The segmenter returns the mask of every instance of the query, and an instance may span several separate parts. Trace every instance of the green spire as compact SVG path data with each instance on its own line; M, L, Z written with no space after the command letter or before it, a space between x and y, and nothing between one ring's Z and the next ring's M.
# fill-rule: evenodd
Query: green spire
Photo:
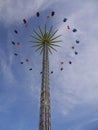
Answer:
M53 47L57 46L55 47L61 47L58 45L54 43L63 42L60 40L56 40L62 35L57 35L55 34L59 31L57 30L53 32L52 33L53 29L53 26L50 27L49 31L47 31L47 30L46 23L43 31L40 26L38 27L39 31L38 33L37 31L33 29L34 35L32 35L30 36L34 39L31 41L29 41L34 43L36 44L31 47L37 47L36 51L40 50L40 54L41 53L43 52L43 48L46 43L48 45L48 49L51 54L53 52L50 50L58 51Z

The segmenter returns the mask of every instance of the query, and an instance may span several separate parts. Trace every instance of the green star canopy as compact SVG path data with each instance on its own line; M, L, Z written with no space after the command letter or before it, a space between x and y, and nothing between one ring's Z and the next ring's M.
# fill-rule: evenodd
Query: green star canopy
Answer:
M38 27L39 31L37 33L37 31L33 29L34 35L32 35L30 36L34 39L31 41L29 41L34 43L36 44L31 47L37 47L36 51L40 50L40 53L44 52L43 51L44 45L47 44L48 45L48 49L51 54L53 52L50 50L58 51L53 47L57 46L55 47L61 47L58 45L54 43L63 42L60 40L56 40L62 35L57 35L55 34L59 31L57 30L53 32L53 26L50 27L49 31L47 31L46 24L44 28L43 31L39 25Z

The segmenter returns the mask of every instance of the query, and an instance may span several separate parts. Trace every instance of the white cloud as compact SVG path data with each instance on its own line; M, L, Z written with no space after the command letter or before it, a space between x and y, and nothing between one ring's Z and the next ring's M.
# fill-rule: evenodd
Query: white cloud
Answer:
M55 2L51 0L52 1L49 1L48 5L46 0L46 2L43 0L32 0L34 1L30 0L26 1L27 0L20 0L22 1L18 0L1 0L0 3L0 18L6 23L13 23L15 21L19 22L20 21L25 17L25 18L29 18L35 15L37 11L42 11L48 7L53 3Z
M97 88L98 82L97 78L98 76L98 70L97 72L98 62L97 58L98 54L98 49L96 33L98 32L97 29L98 24L97 23L96 19L97 19L96 11L97 12L96 4L94 2L90 2L90 3L84 5L83 9L82 7L78 12L73 12L71 16L70 14L71 21L67 23L70 24L72 28L76 26L78 30L77 34L73 35L71 32L67 32L66 28L64 30L64 24L62 23L59 28L59 33L64 34L63 37L63 41L62 45L63 45L61 49L57 49L60 50L51 58L53 59L51 63L54 68L54 70L55 76L54 76L52 81L55 82L51 85L53 85L52 90L54 107L59 111L64 114L68 114L69 113L78 105L88 103L86 104L94 105L94 106L98 105L98 96L97 91L98 93L98 86ZM73 46L72 41L79 37L80 43L77 47L77 49L79 53L79 55L75 57L71 54L70 47L72 44ZM62 61L63 59L65 63L64 66L64 71L60 73L60 61ZM72 66L68 65L68 59L70 59L70 57L73 62ZM56 64L57 61L57 66ZM66 27L66 23L65 26Z
M2 68L0 73L1 73L1 77L3 77L4 78L4 80L6 80L4 81L5 83L14 83L15 82L15 78L14 78L13 72L12 73L11 64L12 64L12 56L11 55L9 56L5 54L5 52L4 51L0 49L0 68ZM6 82L5 81L6 81Z

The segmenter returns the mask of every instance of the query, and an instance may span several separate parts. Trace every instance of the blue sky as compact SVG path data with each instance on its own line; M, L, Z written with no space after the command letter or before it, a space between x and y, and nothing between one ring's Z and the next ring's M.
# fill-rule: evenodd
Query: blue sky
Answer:
M98 130L98 65L98 14L98 0L60 0L62 1L54 0L20 0L0 0L0 69L1 67L0 74L0 130L38 130L39 118L39 105L41 82L41 77L40 73L42 65L42 55L34 51L36 50L30 47L34 44L29 42L31 39L30 35L33 33L33 28L37 30L39 24L43 29L45 22L48 28L52 25L54 26L54 30L59 29L58 34L62 34L60 48L57 48L58 51L50 55L50 72L53 71L54 73L50 75L51 97L52 130ZM55 16L48 19L46 18L51 15L51 11L55 11ZM25 18L28 23L28 27L25 27L22 20ZM11 41L20 42L20 45L12 45ZM40 16L38 19L35 15L38 10L40 12ZM77 28L77 32L73 33L72 28ZM19 33L17 34L14 33L14 29L17 29ZM62 22L64 18L68 18L66 22ZM76 40L80 40L80 44L76 44ZM73 54L77 50L78 55ZM25 64L19 64L22 60ZM67 26L71 26L68 31ZM71 49L73 45L76 49ZM29 62L24 61L29 58ZM69 61L73 61L70 66ZM63 66L63 71L59 70ZM19 54L15 57L14 53ZM60 65L63 60L64 64ZM32 71L28 70L32 67Z

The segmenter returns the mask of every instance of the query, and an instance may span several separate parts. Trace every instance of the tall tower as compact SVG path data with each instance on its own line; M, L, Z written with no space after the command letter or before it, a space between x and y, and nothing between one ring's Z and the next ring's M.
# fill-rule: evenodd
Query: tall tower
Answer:
M46 42L44 43L43 52L43 56L42 71L42 83L41 88L40 103L40 115L39 126L39 130L51 130L51 120L50 105L50 90L49 75L49 64L48 49L48 43Z
M36 51L39 50L41 50L42 55L43 53L42 69L42 80L41 87L40 104L40 114L39 119L40 117L39 122L39 130L51 130L51 113L50 96L50 91L49 74L49 52L52 53L51 49L55 50L55 51L57 50L53 47L55 46L59 47L60 46L55 44L55 43L60 42L62 41L56 41L57 38L61 36L62 35L55 36L55 34L56 34L58 30L56 30L53 34L52 29L53 31L53 26L51 26L48 32L45 24L45 28L42 30L39 25L39 32L37 32L34 30L33 29L34 35L32 35L32 37L34 41L31 41L38 44L35 45L31 47L38 47Z

